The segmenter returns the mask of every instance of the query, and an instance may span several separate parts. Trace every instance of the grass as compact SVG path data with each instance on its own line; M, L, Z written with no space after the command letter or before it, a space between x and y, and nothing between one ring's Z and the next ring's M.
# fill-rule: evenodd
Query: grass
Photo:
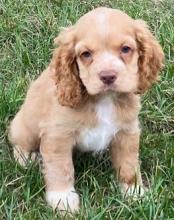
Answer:
M76 173L76 187L81 196L81 209L80 213L74 216L74 219L82 220L86 219L93 220L97 220L114 219L123 220L127 219L132 220L170 220L174 219L174 74L174 5L172 0L155 1L145 0L132 0L122 1L118 0L108 1L91 0L87 1L81 0L51 0L47 1L43 0L32 0L28 1L20 0L0 0L0 75L0 219L5 220L18 220L61 219L58 213L53 211L46 204L44 197L44 186L43 177L37 164L30 164L27 170L21 167L14 161L11 151L11 147L7 140L8 126L10 121L18 110L24 99L28 85L47 65L51 56L53 47L53 39L58 34L60 27L70 25L76 21L81 15L93 8L99 6L107 6L122 9L134 18L141 18L147 21L156 36L164 49L166 58L165 67L162 73L160 82L153 87L154 88L142 97L142 109L140 115L142 130L140 155L142 163L142 171L144 178L149 185L149 190L147 196L143 200L135 201L127 201L122 198L112 170L108 153L100 157L95 158L89 154L82 156L76 155L75 165Z

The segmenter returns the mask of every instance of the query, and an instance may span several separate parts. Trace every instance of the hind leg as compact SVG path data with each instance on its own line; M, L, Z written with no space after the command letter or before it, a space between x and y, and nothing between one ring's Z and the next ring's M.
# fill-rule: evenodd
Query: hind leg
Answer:
M23 146L15 145L13 149L13 153L15 160L19 162L20 165L25 167L29 162L33 162L35 161L37 157L37 153L36 152L26 151L27 150L21 147Z
M36 151L38 147L38 141L35 134L34 133L24 122L22 112L19 112L14 119L11 124L10 129L10 133L9 137L11 142L14 146L13 151L15 159L23 166L25 166L29 160L29 159L34 160L36 159Z

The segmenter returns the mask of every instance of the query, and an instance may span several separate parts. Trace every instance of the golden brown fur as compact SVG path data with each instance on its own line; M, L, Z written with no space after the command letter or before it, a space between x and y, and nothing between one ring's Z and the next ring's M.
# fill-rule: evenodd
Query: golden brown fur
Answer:
M155 82L158 76L159 70L161 69L163 60L163 53L158 43L148 29L148 28L144 22L140 20L141 21L137 21L137 30L136 34L139 51L140 56L139 57L139 75L140 73L139 88L140 92L144 92L145 91L151 86L153 82Z
M117 10L104 8L98 8L82 17L74 26L66 29L55 39L55 43L59 45L55 50L49 66L31 86L28 92L24 103L11 124L10 139L14 146L14 154L17 160L23 165L30 153L40 148L40 151L43 158L44 168L44 173L46 184L46 196L49 204L53 207L57 207L61 210L70 208L71 211L76 211L79 206L79 199L74 187L74 171L72 159L72 152L74 147L80 145L81 150L88 150L99 151L104 149L105 145L111 145L111 149L113 165L118 172L122 189L125 192L136 184L142 186L138 157L139 141L139 136L138 115L140 107L140 98L137 93L143 92L149 88L151 84L155 81L162 66L163 57L163 53L160 46L142 21L135 21L125 14Z

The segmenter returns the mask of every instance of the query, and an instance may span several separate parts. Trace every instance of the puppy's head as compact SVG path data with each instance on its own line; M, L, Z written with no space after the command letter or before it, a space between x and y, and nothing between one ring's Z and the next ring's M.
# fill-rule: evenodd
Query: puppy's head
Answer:
M56 79L58 91L58 97L60 104L73 107L78 106L86 95L97 95L109 92L129 93L130 92L143 92L149 88L150 86L156 79L160 69L161 69L164 55L160 46L148 29L144 21L134 20L122 12L118 10L106 8L97 8L80 18L76 25L66 29L54 40L59 46L54 53L53 61L56 71Z

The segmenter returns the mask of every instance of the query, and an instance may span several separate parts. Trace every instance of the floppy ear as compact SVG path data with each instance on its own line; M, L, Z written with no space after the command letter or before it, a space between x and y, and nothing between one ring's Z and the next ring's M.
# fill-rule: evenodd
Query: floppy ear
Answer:
M55 74L54 78L57 86L57 94L59 103L64 106L75 107L76 107L81 103L82 97L84 93L84 87L79 76L77 62L76 64L75 50L74 52L75 36L74 29L75 28L71 27L70 28L64 29L54 41L55 43L59 45L59 47L55 49L53 56L53 58L51 63L52 67L55 69Z
M142 93L148 89L157 79L158 75L160 71L163 66L164 54L161 47L149 30L145 22L141 20L137 20L135 21L136 25L136 39L138 44L139 58L138 62L139 72L139 85L138 92Z

